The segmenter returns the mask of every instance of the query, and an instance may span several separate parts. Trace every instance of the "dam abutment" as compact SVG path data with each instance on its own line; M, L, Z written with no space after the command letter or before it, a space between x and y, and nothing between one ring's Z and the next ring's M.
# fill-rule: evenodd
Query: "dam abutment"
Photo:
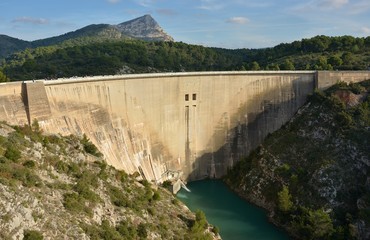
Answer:
M29 125L31 125L34 119L41 121L51 117L51 112L48 98L45 90L44 81L37 81L35 82L27 81L22 83L22 97L25 107L25 109Z
M129 173L139 172L145 179L161 182L172 177L171 172L181 172L183 180L195 180L207 177L216 178L223 176L229 168L261 143L268 134L278 129L291 118L302 105L315 88L324 89L340 81L355 82L370 79L370 72L312 71L257 71L255 72L214 72L147 74L80 78L45 81L28 81L21 83L9 83L0 85L0 118L13 124L30 124L36 118L45 132L67 135L72 134L81 135L85 133L104 155L108 163Z

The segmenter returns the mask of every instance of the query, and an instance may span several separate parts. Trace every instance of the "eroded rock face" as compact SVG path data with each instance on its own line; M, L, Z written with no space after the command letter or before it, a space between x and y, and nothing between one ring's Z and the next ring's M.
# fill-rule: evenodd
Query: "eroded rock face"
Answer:
M349 91L343 90L339 90L335 92L334 95L338 97L346 106L348 108L354 107L361 103L365 99L368 94L369 93L355 94Z

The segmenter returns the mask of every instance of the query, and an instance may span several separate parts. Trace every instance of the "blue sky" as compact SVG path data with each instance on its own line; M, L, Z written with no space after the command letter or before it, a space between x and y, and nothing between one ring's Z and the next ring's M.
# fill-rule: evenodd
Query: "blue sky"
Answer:
M370 0L282 0L276 1L264 0L1 0L0 5L1 12L0 19L0 33L26 40L34 40L62 34L88 25L101 23L116 24L150 13L164 29L169 34L177 41L214 47L235 48L252 48L271 47L283 42L290 42L319 35L337 36L348 35L365 37L370 35Z

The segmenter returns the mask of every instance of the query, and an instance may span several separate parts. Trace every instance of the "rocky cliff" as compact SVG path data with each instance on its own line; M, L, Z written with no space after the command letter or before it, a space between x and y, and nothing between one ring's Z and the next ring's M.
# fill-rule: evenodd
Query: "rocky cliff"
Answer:
M211 232L212 228L205 222L204 217L198 218L164 188L151 185L146 181L138 182L134 177L106 165L96 147L85 136L81 138L74 136L62 137L58 135L43 135L39 129L38 122L34 122L32 131L30 127L11 127L4 123L0 123L0 239L192 239L196 238L213 239L218 238Z
M114 26L124 35L139 39L153 41L175 41L172 37L165 33L163 29L159 25L150 15L146 15Z
M236 191L246 199L268 210L270 214L270 220L283 227L293 236L298 239L370 239L370 145L370 81L366 81L359 84L340 84L333 87L324 92L316 92L294 118L281 129L268 136L261 146L247 158L237 164L227 175L226 182Z

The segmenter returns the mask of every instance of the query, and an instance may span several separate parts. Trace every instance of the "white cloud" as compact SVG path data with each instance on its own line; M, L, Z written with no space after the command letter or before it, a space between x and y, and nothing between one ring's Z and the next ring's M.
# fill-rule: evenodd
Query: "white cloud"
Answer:
M28 23L38 25L47 24L50 22L46 19L42 18L37 18L29 17L23 16L25 17L19 17L13 20L12 22L15 23Z
M362 33L368 35L370 35L370 27L362 27L361 30Z
M214 11L223 9L225 6L221 1L215 0L201 0L201 5L196 8L209 11Z
M348 0L322 0L320 1L319 1L318 5L323 7L326 8L340 8L347 4L350 1Z
M233 18L229 18L226 22L236 24L245 24L249 22L249 19L245 17L231 17Z
M112 4L115 4L121 1L122 0L108 0L106 1Z
M140 1L136 1L140 6L147 7L151 7L151 5L156 1L154 0L138 0Z

